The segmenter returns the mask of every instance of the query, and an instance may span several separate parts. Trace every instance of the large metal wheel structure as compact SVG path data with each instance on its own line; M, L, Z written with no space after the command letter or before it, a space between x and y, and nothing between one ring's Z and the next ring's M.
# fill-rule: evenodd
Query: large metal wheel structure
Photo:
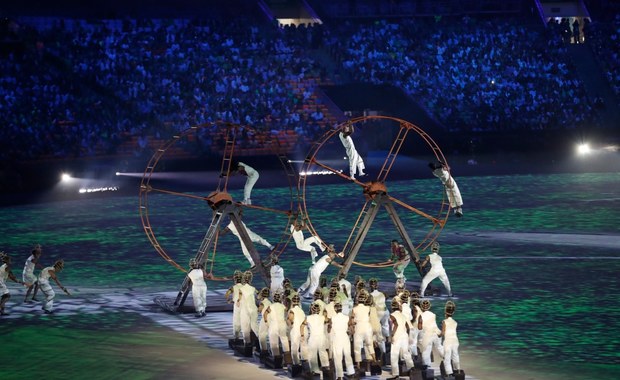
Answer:
M351 119L324 134L311 148L300 171L299 184L301 198L300 208L310 231L326 242L333 243L344 252L344 259L335 265L340 266L340 272L346 274L353 265L375 268L389 267L395 264L383 255L364 254L368 260L357 260L358 254L364 251L364 244L380 211L384 209L389 217L387 224L393 226L414 261L419 260L419 252L425 250L439 236L449 217L450 208L440 182L434 183L433 194L422 201L416 200L415 194L392 192L397 181L417 178L414 169L409 172L408 167L427 166L429 161L440 161L447 164L441 149L427 133L417 126L404 120L387 116L365 116ZM311 194L313 176L318 170L338 178L331 183L354 188L342 202L354 202L359 205L357 216L351 214L337 237L327 236L325 232L335 230L334 225L313 217L313 209L317 202L324 202L320 195ZM372 166L367 165L366 176L354 179L350 177L348 168L341 169L344 150L338 135L346 128L353 127L355 131L352 136L358 147L363 142L363 138L372 139L373 150L380 153L374 155ZM394 231L384 225L383 230L378 233L383 238ZM415 225L415 239L410 236L411 225ZM340 160L334 158L338 149L341 153ZM417 269L422 275L422 267Z
M238 159L236 152L238 136L254 131L247 127L229 123L218 122L193 126L174 136L159 147L151 157L144 171L140 185L139 213L144 231L155 251L171 265L184 273L188 270L178 262L187 263L190 258L194 258L197 262L205 265L205 269L212 280L228 280L232 270L228 267L218 269L225 271L217 273L217 256L219 235L226 217L237 227L239 238L243 241L256 265L255 269L267 284L269 281L268 267L271 255L281 255L290 239L290 226L294 221L299 207L296 203L300 197L297 193L297 174L280 146L277 136L264 140L264 146L277 158L288 181L290 195L288 199L280 199L277 207L261 205L258 201L249 206L234 200L228 191L228 187L234 161ZM213 177L210 183L217 183L216 187L205 193L182 190L183 186L175 183L174 176L167 171L169 155L174 156L182 146L186 149L197 143L200 131L206 128L221 133L223 140L221 158L212 158L212 170L205 174ZM160 233L163 230L174 233L175 229L156 224L174 225L174 220L153 217L155 204L162 208L166 208L166 202L179 197L191 200L193 204L187 210L196 210L196 218L206 221L210 221L201 243L196 242L195 255L189 255L165 244L170 237ZM252 213L251 220L268 217L271 224L281 226L279 240L273 244L275 248L269 254L261 257L241 220L244 209ZM185 277L175 304L178 309L182 306L190 288L189 280ZM246 261L240 254L237 263ZM155 196L159 197L156 202L152 201ZM240 251L237 247L235 254Z

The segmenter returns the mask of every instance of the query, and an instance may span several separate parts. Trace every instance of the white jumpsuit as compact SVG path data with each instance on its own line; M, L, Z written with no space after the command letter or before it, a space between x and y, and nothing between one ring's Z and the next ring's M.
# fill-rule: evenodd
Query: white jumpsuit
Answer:
M289 227L296 245L296 248L302 251L309 252L313 263L315 262L317 255L316 248L311 244L316 244L320 248L321 252L325 250L322 245L320 240L317 236L313 236L305 238L302 230L297 230L293 224Z
M421 331L422 335L421 342L422 360L424 365L431 366L431 355L433 347L435 347L442 357L444 354L441 340L438 335L442 331L437 327L436 320L436 315L428 310L422 313L422 319L423 327Z
M193 301L195 308L196 313L200 314L205 312L207 304L206 299L207 289L207 285L204 279L204 274L203 270L198 268L199 269L192 269L187 275L192 283L192 295Z
M359 304L353 308L351 315L355 323L353 336L354 358L357 363L362 362L362 346L364 349L365 357L369 360L374 357L373 338L373 333L370 321L370 308L363 304Z
M272 295L278 292L283 293L284 291L283 285L284 277L284 271L282 267L275 263L270 269L270 291Z
M385 294L375 289L370 293L373 298L377 310L377 314L381 325L381 331L385 340L389 335L389 314L387 311Z
M329 366L329 359L326 347L326 343L327 337L325 333L325 319L323 315L319 314L312 314L307 317L306 320L309 335L307 344L308 354L308 360L311 371L315 373L319 371L319 365L318 360L320 359L322 366Z
M243 203L247 204L251 204L251 193L253 188L255 184L259 178L259 173L253 168L246 164L239 162L239 165L244 167L245 172L247 173L247 177L246 182L244 186L244 199Z
M300 288L300 293L304 292L307 295L313 295L319 284L320 277L324 270L329 266L330 262L330 258L327 254L323 256L312 265L310 267L308 271L308 275L306 281Z
M232 295L233 307L233 322L232 320L233 334L234 338L237 339L241 331L240 314L240 309L241 307L239 303L239 292L243 284L239 283L232 286L233 291Z
M362 157L358 153L352 139L349 135L345 137L341 131L339 135L341 142L345 149L349 162L349 174L351 178L355 178L355 176L359 171L359 175L361 176L365 175L364 171L365 167Z
M446 168L443 167L433 170L433 175L440 179L445 188L446 194L448 198L451 208L455 208L462 207L463 203L460 191L456 182L450 174Z
M407 322L400 310L392 312L391 316L393 317L396 322L396 326L392 325L391 328L394 330L391 345L390 359L391 373L394 377L399 375L399 369L398 362L401 357L404 359L407 369L412 368L414 364L411 356L409 353L408 341L409 339L406 328Z
M420 292L420 296L424 297L424 293L429 283L436 278L439 278L442 283L450 296L452 295L450 283L444 268L442 264L442 260L441 256L434 252L429 255L429 259L431 266L431 268L426 274L422 280L421 285Z
M302 340L301 335L300 327L305 319L306 317L304 311L298 304L289 310L289 314L293 314L293 320L290 331L291 356L293 364L297 365L301 364L301 358L306 359L307 355L305 342Z
M268 337L268 325L265 321L263 317L264 313L271 304L271 300L265 298L260 302L261 306L261 314L258 329L258 336L260 348L263 352L268 349L267 341Z
M331 318L331 331L330 336L332 344L331 345L331 352L333 357L335 369L336 377L341 379L344 375L343 372L343 358L345 363L347 375L353 375L355 371L351 354L351 344L349 335L347 334L349 318L348 316L341 313L336 313Z
M457 322L451 317L449 317L444 320L445 332L443 343L444 353L444 366L447 374L452 374L456 370L460 369L460 359L458 350L459 346L459 341L457 335Z
M30 255L26 261L24 266L22 275L22 279L24 283L32 285L33 284L37 281L37 277L34 274L35 267L35 263L33 261L35 257L33 256L35 255Z
M289 342L287 334L287 327L285 317L285 306L279 302L274 302L269 307L269 312L267 316L268 326L268 332L269 342L272 354L272 356L281 356L280 347L280 343L284 352L289 352Z
M418 347L421 347L421 340L422 334L420 329L418 329L418 319L421 317L422 311L419 306L415 305L415 309L416 313L414 319L411 323L412 325L412 329L410 332L410 348L411 352L414 356L418 356ZM413 310L412 313L413 315Z
M251 332L258 336L258 312L256 302L256 289L251 285L246 283L241 286L240 291L240 313L239 317L240 321L242 335L245 343L247 344L251 343Z
M370 306L370 322L373 334L372 338L373 342L376 342L381 349L381 352L385 352L385 344L377 308L374 306Z
M409 327L409 350L412 355L417 355L417 349L413 350L415 349L417 344L418 331L416 327L412 322L413 318L411 307L408 303L401 303L401 312L407 323Z
M252 266L256 265L255 264L250 254L248 249L241 238L237 229L232 221L226 226L238 239L239 239L243 253ZM245 224L246 223L241 222L247 232L250 239L253 243L257 243L264 246L269 248L271 251L274 247L267 241L259 235L250 230Z
M49 282L50 276L49 272L55 270L53 266L49 267L42 269L38 279L40 288L43 293L45 297L43 308L43 310L50 312L54 309L53 308L55 293L51 286Z

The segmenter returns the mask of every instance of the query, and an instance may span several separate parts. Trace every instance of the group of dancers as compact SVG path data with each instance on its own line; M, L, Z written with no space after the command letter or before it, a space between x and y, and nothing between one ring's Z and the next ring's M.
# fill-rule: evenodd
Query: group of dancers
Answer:
M275 293L268 287L257 290L251 283L253 276L252 271L235 271L233 278L234 284L226 293L227 300L233 304L233 335L236 340L242 338L245 344L252 345L256 339L263 355L269 354L274 357L282 357L286 364L300 365L302 360L307 361L310 370L314 375L330 366L338 379L355 377L365 371L363 362L380 364L383 358L389 357L391 375L395 378L414 367L414 359L420 360L423 366L430 366L433 348L441 357L447 374L452 374L461 367L458 351L457 324L453 317L456 307L452 300L446 302L441 329L437 325L436 316L431 310L430 300L406 289L402 282L396 282L396 292L389 303L385 294L379 290L379 281L374 277L367 284L361 277L357 277L352 285L342 273L329 283L324 275L319 279L320 286L312 293L313 299L308 307L302 304L302 298L287 277L283 281L281 287L276 287Z
M0 315L7 315L5 308L7 301L12 297L6 283L9 280L23 285L27 288L23 303L37 302L36 294L37 295L39 288L44 296L42 307L43 311L47 314L53 313L55 293L49 281L53 280L63 292L70 296L69 291L61 284L58 278L58 274L64 269L64 262L62 259L56 260L52 266L44 267L40 264L42 253L42 246L37 244L32 250L30 255L25 262L22 274L22 279L20 280L12 273L12 258L4 252L0 252L0 285ZM36 268L41 268L39 274L35 275Z

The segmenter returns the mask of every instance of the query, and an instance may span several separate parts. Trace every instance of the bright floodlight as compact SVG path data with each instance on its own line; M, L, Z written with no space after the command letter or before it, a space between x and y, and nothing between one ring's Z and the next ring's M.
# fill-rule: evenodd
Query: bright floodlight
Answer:
M71 179L71 176L70 175L66 173L62 173L61 178L61 180L65 182Z
M591 151L589 144L585 143L578 145L577 150L577 152L581 155L585 155L590 153Z

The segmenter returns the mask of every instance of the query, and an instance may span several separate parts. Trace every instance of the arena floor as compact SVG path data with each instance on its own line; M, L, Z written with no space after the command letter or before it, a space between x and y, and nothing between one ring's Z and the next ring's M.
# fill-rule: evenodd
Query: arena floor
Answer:
M503 175L457 178L465 203L463 219L450 218L439 238L444 263L456 297L462 367L469 377L483 380L522 379L570 379L613 378L620 368L619 292L620 250L620 172L535 175ZM222 379L271 378L284 375L234 357L225 345L229 336L229 313L214 313L200 320L189 314L173 315L164 311L153 302L154 296L178 291L184 274L166 263L152 247L144 233L138 213L138 196L94 194L1 208L0 248L13 255L17 275L35 242L43 244L43 263L48 265L60 257L67 263L59 278L73 296L57 295L54 315L44 315L39 304L22 304L23 290L18 284L8 283L13 296L7 304L10 315L0 318L0 379L48 378L137 379L182 378ZM150 197L152 224L173 258L183 265L194 255L211 220L211 210L199 201L162 195ZM307 188L312 221L323 238L342 246L363 200L355 185L324 182ZM409 203L431 208L442 191L434 178L391 182L390 191ZM389 256L389 240L397 237L387 217L377 218L360 254L360 261L379 262ZM234 237L222 238L215 273L226 277L234 269L248 268ZM277 240L286 221L248 209L243 219L253 230L269 240ZM305 280L309 257L290 245L280 262L296 286ZM261 186L259 181L254 191L254 202L274 207L287 202L289 188ZM383 281L393 281L392 269L353 267L350 275L377 276ZM425 233L425 227L413 215L401 215L414 240ZM230 283L209 281L210 297L218 296ZM431 299L440 320L444 299ZM240 195L240 186L231 189L234 198ZM334 275L337 268L330 267L325 274Z

